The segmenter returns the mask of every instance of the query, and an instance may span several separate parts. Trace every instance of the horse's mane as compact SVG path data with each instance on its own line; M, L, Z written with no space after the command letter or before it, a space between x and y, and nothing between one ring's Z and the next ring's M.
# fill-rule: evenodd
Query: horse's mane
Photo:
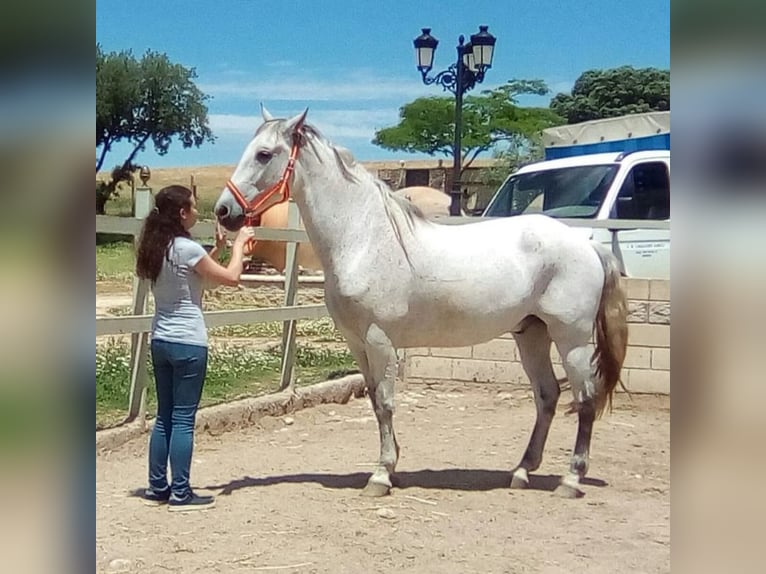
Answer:
M430 223L421 208L405 198L394 195L389 186L358 163L349 150L336 146L323 137L317 129L308 124L304 124L302 131L304 141L312 150L315 157L322 163L322 157L317 148L317 143L321 143L331 151L337 167L344 179L353 183L370 182L379 194L383 202L386 217L392 226L396 238L403 250L410 267L414 269L402 235L405 226L411 232L417 223Z
M349 150L335 145L322 136L318 130L309 124L304 124L303 133L307 142L313 149L315 155L321 162L321 156L317 152L314 141L316 138L332 151L338 168L346 181L357 183L366 180L371 181L382 197L387 214L391 219L390 206L396 206L406 218L409 225L413 225L415 221L420 220L427 221L427 218L421 208L405 198L394 195L390 187L384 182L372 174L357 162Z

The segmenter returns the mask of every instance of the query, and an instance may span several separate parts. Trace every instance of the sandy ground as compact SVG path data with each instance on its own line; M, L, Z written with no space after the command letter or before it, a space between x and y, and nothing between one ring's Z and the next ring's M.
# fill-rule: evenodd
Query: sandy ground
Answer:
M98 294L96 298L96 317L101 317L114 316L108 311L114 308L132 305L132 294L128 293L108 293L106 294Z
M136 495L146 481L146 440L142 438L96 457L97 550L97 572L302 572L309 573L404 572L615 573L657 573L670 571L670 397L634 396L632 404L624 395L617 398L614 412L596 423L584 498L566 501L551 494L561 473L567 470L577 419L563 415L565 399L551 431L542 468L532 475L530 491L509 491L510 471L523 453L535 414L527 388L477 384L451 387L399 386L395 424L402 451L392 496L372 500L359 495L378 453L378 428L367 399L356 399L345 405L326 405L284 417L262 419L258 426L217 436L197 435L192 474L194 487L217 495L217 507L203 512L175 513L143 505Z

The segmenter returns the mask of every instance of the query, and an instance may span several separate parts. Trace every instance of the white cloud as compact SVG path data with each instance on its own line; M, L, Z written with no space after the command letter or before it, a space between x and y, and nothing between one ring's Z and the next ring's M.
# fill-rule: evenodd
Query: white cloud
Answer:
M243 75L241 80L232 80L231 76L218 83L199 84L200 89L220 99L235 99L251 102L253 115L219 114L209 114L210 127L216 135L251 136L262 121L257 104L262 101L274 115L279 115L280 109L291 108L298 112L294 105L284 104L280 106L278 102L306 102L309 108L309 121L319 129L327 138L343 146L345 140L371 140L376 130L398 123L398 109L404 103L423 96L450 95L436 86L424 86L416 73L412 79L382 77L369 70L355 70L335 79L317 79L310 75L292 74L288 77L272 79L253 80L250 74ZM557 79L549 83L553 95L561 91L569 93L574 81ZM525 105L546 105L550 96L544 98L525 96L530 101ZM310 102L331 102L339 107L332 109L315 109ZM492 89L497 85L488 84L481 89ZM291 62L285 61L281 65L290 66ZM353 109L343 109L344 104Z
M363 139L368 141L373 138L375 130L397 123L398 119L397 109L382 108L366 110L345 110L341 109L309 111L308 121L319 129L325 137L336 142L346 139ZM217 135L252 135L262 122L261 115L209 114L209 121L212 131Z
M311 122L328 138L332 140L343 138L350 138L372 140L375 130L397 123L398 119L397 109L371 109L369 110L319 110L313 114L309 112Z
M297 64L291 60L276 60L274 61L269 61L265 63L265 66L275 68L284 68L293 67Z
M358 69L330 78L317 78L315 74L304 70L292 69L289 76L272 76L273 72L263 77L254 78L252 72L247 73L231 70L223 74L220 81L210 81L198 84L202 91L220 99L273 102L281 101L352 102L392 101L397 106L420 97L433 96L444 96L451 97L451 93L435 85L425 86L417 73L413 73L411 78L386 76L369 69ZM546 80L552 96L560 92L570 93L575 80L559 78ZM495 88L503 83L491 82L476 86L475 93ZM295 68L295 62L283 60L268 65L279 68Z
M253 134L262 121L261 116L257 115L247 116L249 115L221 114L209 114L208 119L211 130L216 134L223 132L229 134Z
M229 98L250 100L279 101L377 101L388 100L407 101L426 95L436 95L444 92L433 87L424 86L415 73L412 79L386 78L364 70L352 72L339 78L318 79L309 75L301 77L294 74L288 78L267 78L252 80L211 82L199 84L199 88L204 92L218 98Z

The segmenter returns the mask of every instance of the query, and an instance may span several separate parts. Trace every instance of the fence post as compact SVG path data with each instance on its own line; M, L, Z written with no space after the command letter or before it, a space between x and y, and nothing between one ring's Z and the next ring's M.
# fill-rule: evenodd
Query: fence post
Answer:
M294 364L296 348L296 320L288 320L283 323L281 376L280 381L280 391L288 389L292 392L294 388ZM286 242L285 293L284 306L290 306L294 305L298 282L297 242ZM300 229L300 215L297 205L294 200L290 199L288 205L288 229Z
M124 422L130 422L139 417L143 424L146 407L146 389L148 377L147 363L149 332L131 333L131 358L130 363L131 369L130 390L128 414ZM146 310L146 300L149 289L149 281L133 275L133 292L132 315L143 315ZM136 188L135 218L143 220L154 206L150 187ZM135 235L133 239L134 253L137 252L139 236Z
M131 334L131 379L128 412L125 422L130 422L139 417L143 420L146 408L146 389L148 378L147 361L149 332ZM145 304L148 291L148 281L134 277L134 294L132 315L140 315L145 313Z

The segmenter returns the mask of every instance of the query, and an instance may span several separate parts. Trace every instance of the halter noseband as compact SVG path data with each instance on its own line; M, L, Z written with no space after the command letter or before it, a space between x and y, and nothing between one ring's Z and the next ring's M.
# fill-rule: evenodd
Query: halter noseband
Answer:
M282 175L277 182L265 190L259 193L249 202L230 178L225 185L244 212L245 218L245 226L259 225L261 214L277 204L287 201L290 196L290 180L293 173L301 141L300 133L296 132L293 137L293 144L288 162ZM249 244L250 250L254 246L255 240L250 239ZM276 196L278 199L274 202L266 205L268 201Z

